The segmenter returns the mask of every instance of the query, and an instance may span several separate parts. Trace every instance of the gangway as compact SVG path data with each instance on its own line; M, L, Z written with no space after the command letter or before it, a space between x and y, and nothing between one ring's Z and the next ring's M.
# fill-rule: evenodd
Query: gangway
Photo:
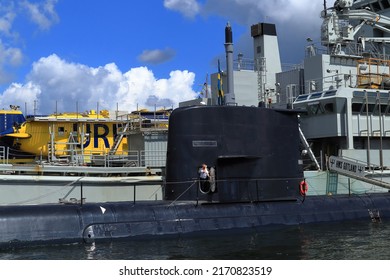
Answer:
M390 183L373 178L367 177L374 174L365 171L366 165L353 161L342 158L343 157L330 156L328 164L329 170L337 173L341 175L355 179L390 190Z

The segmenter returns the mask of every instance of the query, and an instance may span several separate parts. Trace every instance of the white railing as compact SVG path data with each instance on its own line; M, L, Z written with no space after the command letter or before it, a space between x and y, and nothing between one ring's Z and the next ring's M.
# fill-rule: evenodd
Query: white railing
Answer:
M166 162L166 150L152 150L148 151L142 150L136 150L124 151L120 154L111 155L105 151L98 151L79 153L69 154L67 150L61 151L57 150L58 153L63 153L63 156L57 156L55 161L49 161L42 154L37 158L36 162L40 164L61 164L75 166L81 166L85 165L107 167L123 166L130 167L164 167ZM9 152L9 147L0 146L0 164L8 164L10 159Z
M9 149L8 147L0 146L0 163L4 164L8 164L8 159Z

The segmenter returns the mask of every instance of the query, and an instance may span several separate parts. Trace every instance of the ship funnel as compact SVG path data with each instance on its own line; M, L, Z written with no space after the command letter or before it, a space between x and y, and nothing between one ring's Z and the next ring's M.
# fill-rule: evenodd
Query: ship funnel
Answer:
M271 93L277 91L276 85L276 74L282 72L279 50L277 33L275 24L265 23L258 23L251 26L251 36L253 37L254 49L254 53L255 69L258 73L259 93L259 101L268 102ZM271 97L276 99L276 96Z
M227 74L227 91L225 97L226 104L235 104L234 86L233 71L233 40L232 27L231 27L229 22L228 22L225 28L225 50L226 54Z
M225 28L225 43L228 44L232 44L233 42L232 28L231 27L229 22L228 22Z

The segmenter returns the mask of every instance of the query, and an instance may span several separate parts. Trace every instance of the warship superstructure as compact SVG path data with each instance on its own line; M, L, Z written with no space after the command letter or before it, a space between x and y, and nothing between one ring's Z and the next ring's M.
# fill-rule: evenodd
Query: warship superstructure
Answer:
M254 59L245 59L240 52L234 64L234 82L235 100L238 105L261 106L272 108L290 108L305 110L300 115L300 135L304 153L302 157L310 195L375 192L387 192L389 179L387 174L390 164L390 139L389 135L390 115L389 101L390 77L389 45L390 23L390 6L388 1L353 1L341 0L328 7L325 0L323 10L320 14L322 21L320 28L320 41L316 42L311 38L307 38L303 62L295 65L283 65L280 61L277 33L275 23L258 23L251 26L254 48ZM364 168L365 173L357 174L345 173L331 165L329 159L335 160L336 156L338 161ZM212 95L217 96L218 75L213 73L211 83ZM227 74L223 72L222 78L227 80ZM384 183L367 180L374 178Z
M365 178L377 179L385 184L389 182L388 176L390 149L390 110L389 106L390 56L389 40L390 28L389 6L387 1L335 1L334 6L323 10L321 14L323 21L321 28L321 49L310 43L307 47L307 53L303 64L304 83L297 84L301 91L293 96L291 107L307 110L307 114L301 114L300 125L313 153L324 170L331 170L327 174L325 189L333 194L344 191L352 192L382 191L382 186L371 181L365 181ZM356 173L352 175L352 181L357 182L358 188L351 187L351 179L347 182L344 177L345 187L338 187L338 181L343 179L338 175L347 175L349 179L352 174L344 174L342 169L335 168L331 161L336 156L339 161L352 162L364 169L365 173L361 176ZM367 183L363 188L361 182ZM311 169L309 164L307 169Z

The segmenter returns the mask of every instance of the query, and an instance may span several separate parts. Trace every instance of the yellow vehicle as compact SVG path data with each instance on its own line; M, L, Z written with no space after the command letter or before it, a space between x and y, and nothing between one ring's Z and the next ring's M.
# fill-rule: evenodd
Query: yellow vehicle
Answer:
M0 137L3 135L13 131L13 127L15 124L19 124L25 122L25 118L22 112L22 111L19 110L19 106L10 105L10 109L5 110L5 109L0 110Z
M59 159L65 159L72 162L76 156L78 162L87 163L90 161L92 155L121 155L126 154L128 150L127 141L125 134L129 126L129 122L113 119L109 117L108 111L104 110L97 114L94 110L84 113L67 113L28 117L26 121L19 125L14 125L13 132L2 135L2 137L7 139L8 143L12 142L11 148L15 150L51 161Z

